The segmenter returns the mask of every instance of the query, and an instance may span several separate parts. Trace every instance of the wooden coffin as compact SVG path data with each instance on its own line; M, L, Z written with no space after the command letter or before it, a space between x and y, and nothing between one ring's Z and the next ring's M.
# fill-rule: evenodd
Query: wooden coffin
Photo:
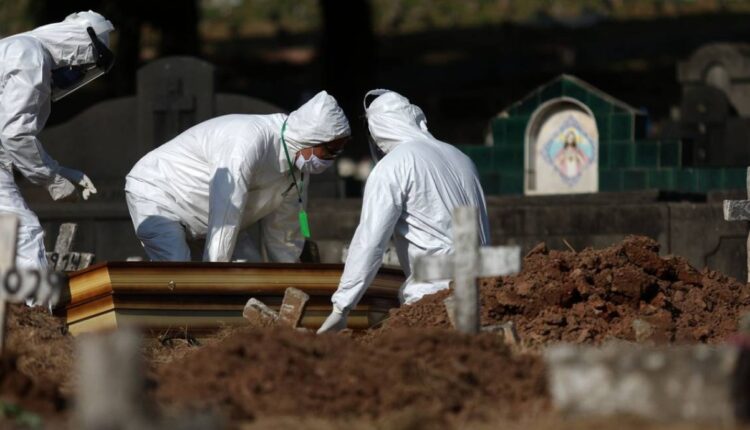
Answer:
M169 330L186 330L192 333L211 331L227 325L239 325L245 323L242 313L245 303L253 296L278 311L286 287L296 287L311 296L301 323L304 327L317 328L331 311L330 298L338 285L343 269L342 264L261 264L239 263L109 262L104 262L69 274L69 288L56 312L65 316L70 332L75 335L86 332L111 329L126 325L135 325L155 334ZM349 328L358 329L366 328L382 320L390 309L399 306L398 291L405 278L401 270L381 269L359 304L349 315Z

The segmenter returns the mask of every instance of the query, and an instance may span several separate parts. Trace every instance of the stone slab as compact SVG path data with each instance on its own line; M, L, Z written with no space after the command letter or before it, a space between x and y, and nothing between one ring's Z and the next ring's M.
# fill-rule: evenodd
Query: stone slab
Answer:
M278 321L279 317L278 313L277 313L262 302L254 298L250 298L246 304L243 311L243 316L252 326L259 327L264 327L272 325Z
M563 344L547 348L544 355L548 370L549 387L554 406L564 414L583 416L604 416L626 414L659 421L681 420L707 423L732 424L743 411L734 393L739 383L747 391L747 377L737 378L740 363L741 349L730 346L713 346L649 347L626 343L597 347Z
M285 292L278 316L277 324L285 325L294 328L298 327L305 311L306 306L310 298L309 295L296 288L290 287L285 290Z
M724 220L729 221L750 221L750 201L746 200L725 200L723 203L723 210Z

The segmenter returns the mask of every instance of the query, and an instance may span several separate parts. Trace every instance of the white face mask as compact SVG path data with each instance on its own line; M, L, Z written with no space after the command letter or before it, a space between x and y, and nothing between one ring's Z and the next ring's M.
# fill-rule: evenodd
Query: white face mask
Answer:
M297 157L295 161L295 165L301 172L309 174L317 174L321 173L334 164L334 160L320 159L313 153L310 158L306 159L301 155Z

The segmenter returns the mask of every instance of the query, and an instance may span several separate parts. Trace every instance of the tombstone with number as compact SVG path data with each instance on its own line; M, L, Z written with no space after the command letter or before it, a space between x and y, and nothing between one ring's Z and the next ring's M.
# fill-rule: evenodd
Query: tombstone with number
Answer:
M46 252L48 266L51 270L64 271L74 271L84 269L91 265L94 259L94 254L85 252L81 252L71 251L75 241L77 230L77 224L73 223L63 223L60 227L53 252Z
M51 307L57 304L65 280L59 273L49 270L19 269L15 267L17 233L18 229L18 220L16 216L11 214L0 214L0 355L3 351L4 346L6 319L6 303L22 303L44 305Z

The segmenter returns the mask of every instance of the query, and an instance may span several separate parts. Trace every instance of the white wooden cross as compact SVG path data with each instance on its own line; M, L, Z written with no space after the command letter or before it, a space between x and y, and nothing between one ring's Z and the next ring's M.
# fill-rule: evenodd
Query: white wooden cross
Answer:
M90 253L71 251L77 232L77 224L73 223L63 223L60 227L53 252L47 252L46 256L50 269L61 271L74 271L83 269L91 265L94 258L94 254Z
M454 278L455 321L457 330L471 334L478 333L480 329L479 296L477 278L483 277L502 276L517 273L521 265L520 246L479 247L478 219L476 207L459 207L454 210L452 224L454 253L450 254L418 257L415 262L414 279L419 282Z
M723 205L724 219L727 221L750 221L750 167L748 167L747 176L747 182L748 200L724 200ZM750 234L748 235L747 250L747 258L748 282L750 282Z
M0 214L0 355L4 348L6 317L6 306L7 302L16 303L22 303L30 300L37 304L42 304L52 306L56 304L59 299L60 293L65 283L65 277L56 272L43 270L16 269L15 264L17 240L18 220L16 216L11 214Z

